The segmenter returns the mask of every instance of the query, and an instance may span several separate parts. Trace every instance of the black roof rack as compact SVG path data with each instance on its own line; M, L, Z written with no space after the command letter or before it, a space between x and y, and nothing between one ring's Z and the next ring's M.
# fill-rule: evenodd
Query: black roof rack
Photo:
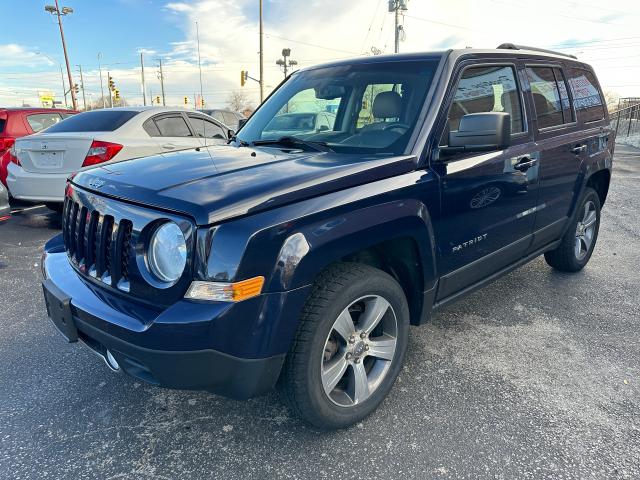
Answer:
M527 50L556 55L557 55L574 59L577 59L577 57L573 55L555 51L551 50L534 47L519 45L511 43L503 43L498 46L497 49L521 50Z

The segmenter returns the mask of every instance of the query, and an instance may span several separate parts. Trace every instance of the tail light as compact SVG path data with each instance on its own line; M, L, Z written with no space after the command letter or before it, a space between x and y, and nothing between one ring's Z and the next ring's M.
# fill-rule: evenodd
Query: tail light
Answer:
M11 137L3 137L1 138L0 139L0 153L5 150L9 149L13 146L15 142L15 138Z
M16 154L15 144L16 143L12 144L10 149L9 152L9 161L15 164L20 166L21 164Z
M94 140L91 145L82 165L84 167L99 164L111 160L123 147L123 145L114 143Z

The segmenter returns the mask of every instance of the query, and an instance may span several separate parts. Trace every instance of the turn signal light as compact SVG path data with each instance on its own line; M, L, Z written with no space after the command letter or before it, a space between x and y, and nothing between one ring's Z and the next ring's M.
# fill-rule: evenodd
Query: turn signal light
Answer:
M260 276L238 282L231 283L196 281L192 282L185 296L188 299L216 301L239 302L256 296L261 293L265 279L263 276Z
M111 160L123 147L123 145L114 143L94 140L91 145L89 150L84 160L82 167L85 167L102 163Z

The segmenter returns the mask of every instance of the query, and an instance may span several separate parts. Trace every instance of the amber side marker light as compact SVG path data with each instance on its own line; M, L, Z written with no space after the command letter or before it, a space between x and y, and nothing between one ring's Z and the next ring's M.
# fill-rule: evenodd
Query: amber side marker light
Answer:
M188 299L214 301L238 302L260 295L265 279L262 275L249 279L232 283L197 281L193 281L184 297Z

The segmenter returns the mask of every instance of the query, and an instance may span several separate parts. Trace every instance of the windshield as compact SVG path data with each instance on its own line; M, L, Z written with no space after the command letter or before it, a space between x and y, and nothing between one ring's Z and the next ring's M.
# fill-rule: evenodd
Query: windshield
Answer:
M276 140L291 137L309 142L320 142L335 151L346 153L403 153L416 126L417 120L435 73L439 59L378 62L317 68L296 73L263 104L237 135L237 144L244 145L272 139L277 146Z
M116 110L97 110L86 112L71 116L45 130L48 133L81 132L114 131L139 113L138 111Z

